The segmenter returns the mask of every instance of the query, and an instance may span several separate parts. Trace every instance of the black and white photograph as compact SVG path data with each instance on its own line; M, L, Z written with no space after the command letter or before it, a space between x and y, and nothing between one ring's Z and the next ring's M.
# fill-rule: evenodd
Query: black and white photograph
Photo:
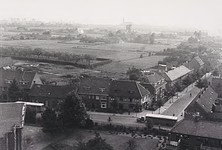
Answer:
M0 150L222 150L222 13L222 0L216 0L0 0Z

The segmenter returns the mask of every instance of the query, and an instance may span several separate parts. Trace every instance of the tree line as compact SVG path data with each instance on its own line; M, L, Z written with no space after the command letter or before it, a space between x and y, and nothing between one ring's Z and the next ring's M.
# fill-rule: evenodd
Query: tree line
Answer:
M91 61L95 59L96 59L96 57L92 55L84 54L86 55L77 55L72 53L58 52L47 51L40 48L33 48L35 49L27 48L20 48L6 47L2 47L2 50L1 55L5 56L9 56L11 57L15 56L20 57L29 57L27 58L35 57L42 58L53 59L63 61L69 61L73 62L77 64L81 62L82 61L86 61L90 66Z

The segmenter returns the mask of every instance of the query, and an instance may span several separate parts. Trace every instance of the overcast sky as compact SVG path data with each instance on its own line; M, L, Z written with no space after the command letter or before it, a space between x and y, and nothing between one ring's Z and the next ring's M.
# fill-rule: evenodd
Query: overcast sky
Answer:
M125 21L133 22L135 24L164 25L164 26L191 27L210 30L214 31L218 31L218 29L222 29L222 0L0 0L0 19L15 18L34 18L38 20L49 21L70 21L80 23L105 24L120 24L125 17Z

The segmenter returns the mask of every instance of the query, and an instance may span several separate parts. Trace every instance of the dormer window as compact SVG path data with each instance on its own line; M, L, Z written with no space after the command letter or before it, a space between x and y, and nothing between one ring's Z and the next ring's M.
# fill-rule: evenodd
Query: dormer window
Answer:
M82 88L86 91L89 91L90 89L91 88L86 86Z
M6 78L5 82L6 84L10 84L14 81L12 80L7 80Z
M134 90L130 90L129 93L132 94L136 92Z
M30 82L26 81L19 81L19 84L22 85L26 85Z
M101 87L100 86L99 91L104 92L105 92L106 88Z

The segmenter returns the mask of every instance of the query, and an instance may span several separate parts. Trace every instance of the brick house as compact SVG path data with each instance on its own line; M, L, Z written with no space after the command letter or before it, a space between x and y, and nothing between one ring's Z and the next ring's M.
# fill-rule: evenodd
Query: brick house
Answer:
M166 86L166 82L164 78L165 77L163 77L158 73L153 71L151 72L143 72L143 78L145 78L145 82L143 82L139 83L143 86L150 92L151 96L155 102L156 100L157 102L158 98L164 98L164 95Z
M185 119L179 122L174 126L170 132L169 137L169 146L165 149L170 150L198 150L221 150L222 148L222 129L221 122L206 121L200 120L194 118L194 119L191 120Z
M82 78L80 81L80 83L77 92L82 98L85 103L86 107L89 108L96 109L94 108L105 109L110 108L110 104L109 93L111 81L110 79L96 78Z
M136 105L138 104L140 110L142 110L142 108L147 108L151 103L150 92L146 89L138 82L134 81L122 80L113 80L111 84L109 93L110 99L111 101L116 100L118 101L119 108L125 110L131 110L135 109Z
M196 72L204 67L204 63L202 59L198 56L195 57L189 62L183 65L185 66L189 69L193 71L194 72Z
M7 101L8 99L8 89L14 78L16 80L20 88L21 89L25 89L23 90L29 91L35 83L36 84L42 84L42 82L37 72L30 71L12 70L8 70L0 69L0 99L3 101Z
M22 150L22 130L24 122L25 112L25 105L21 103L20 104L16 103L0 103L0 145L0 149L3 150Z
M30 101L39 103L43 103L45 107L54 108L56 107L58 103L66 99L67 94L75 90L75 87L71 86L64 86L52 85L48 85L34 84L29 93L29 97Z
M191 74L192 71L186 67L185 66L182 66L178 67L174 69L164 73L163 75L165 78L166 83L167 81L167 87L169 87L173 86L176 82L181 81L190 74Z

